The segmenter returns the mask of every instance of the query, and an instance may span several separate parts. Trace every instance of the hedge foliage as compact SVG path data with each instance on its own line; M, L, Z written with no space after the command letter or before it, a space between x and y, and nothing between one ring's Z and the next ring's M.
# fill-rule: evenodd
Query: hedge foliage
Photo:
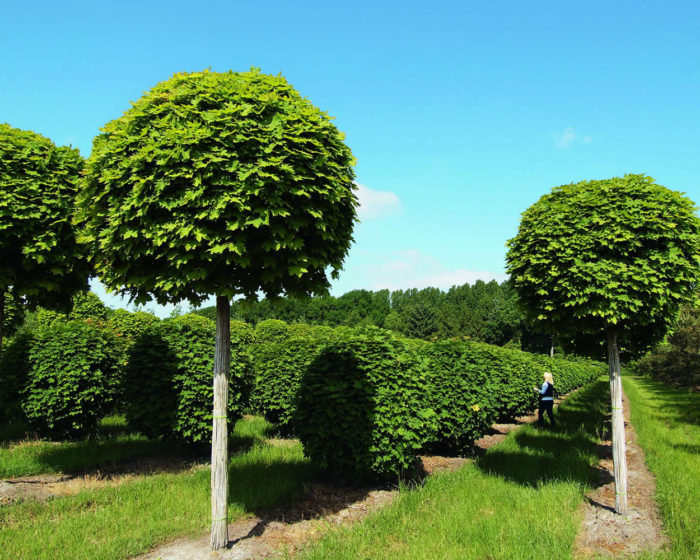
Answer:
M318 353L301 380L295 424L306 453L314 462L341 480L385 479L414 472L417 466L417 454L434 430L434 413L427 406L425 389L428 379L426 370L419 356L386 334L384 336L360 335L350 340L330 343Z
M93 434L99 422L109 411L119 392L119 381L118 366L119 352L116 337L109 331L85 320L73 320L38 329L29 350L29 364L26 385L23 389L21 406L29 423L39 434L55 438L73 439Z
M284 434L288 435L295 432L292 422L301 379L321 347L318 341L307 339L305 340L291 340L284 342L275 342L256 345L251 348L252 365L255 372L255 382L250 401L251 407L272 423Z
M260 322L256 325L254 337L256 342L260 343L269 342L279 342L289 339L288 325L283 321L275 319L269 319Z
M21 405L23 391L26 386L30 368L29 353L34 340L32 331L22 328L3 348L2 354L0 354L0 421L12 423L25 421Z
M537 396L532 388L541 385L544 371L553 372L557 394L567 393L605 373L605 365L587 360L567 360L469 341L446 341L435 343L420 340L396 338L386 331L374 328L317 330L323 337L291 338L284 342L251 345L252 362L256 378L251 405L284 432L298 434L304 444L306 453L335 476L346 479L390 478L410 471L415 465L418 451L467 455L475 439L485 434L492 423L526 413L536 408Z
M126 417L130 426L150 437L160 437L177 439L192 443L211 441L213 390L213 368L215 333L215 322L198 315L189 314L152 324L137 338L130 350L125 371ZM242 413L242 388L247 360L241 345L232 340L232 355L228 405L229 425L230 429Z

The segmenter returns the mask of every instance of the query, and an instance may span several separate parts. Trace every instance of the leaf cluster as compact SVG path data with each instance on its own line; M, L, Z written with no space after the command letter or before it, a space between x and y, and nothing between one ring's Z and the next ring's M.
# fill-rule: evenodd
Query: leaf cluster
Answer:
M356 219L352 154L330 118L292 88L282 76L268 76L255 69L244 73L202 72L176 75L144 94L122 117L107 124L95 140L79 202L78 222L83 226L99 277L110 287L133 296L138 303L154 297L161 303L186 299L196 304L208 294L255 296L259 290L271 296L281 293L304 294L328 290L327 267L335 278L352 241L351 232Z
M213 389L212 378L216 323L201 316L189 314L170 319L152 323L136 339L129 352L124 375L125 409L128 425L148 436L176 439L191 443L211 442ZM246 376L247 358L240 344L232 340L231 355L231 369L227 409L230 429L242 413L243 380Z
M84 247L77 242L75 232L71 222L79 179L84 163L77 149L56 146L48 139L33 132L20 130L0 123L0 292L11 286L15 294L26 299L29 304L70 309L70 297L78 290L87 288L87 278L90 271Z
M433 426L434 413L426 407L424 391L428 375L417 355L403 347L391 335L357 335L350 340L327 344L315 357L302 378L294 423L306 453L314 463L341 480L394 479L400 475L415 472L417 465L417 455Z
M631 351L645 348L659 340L673 321L680 305L689 298L700 275L700 221L695 214L695 204L681 194L656 184L651 178L643 175L626 175L605 180L584 182L556 187L524 212L517 235L508 242L507 269L529 316L548 331L571 339L582 334L597 335L610 326L617 328L622 345Z
M119 393L119 349L116 339L111 331L84 320L71 320L38 329L32 339L28 354L29 364L26 383L21 395L21 405L28 423L40 434L55 438L72 439L94 434L101 419L109 412Z

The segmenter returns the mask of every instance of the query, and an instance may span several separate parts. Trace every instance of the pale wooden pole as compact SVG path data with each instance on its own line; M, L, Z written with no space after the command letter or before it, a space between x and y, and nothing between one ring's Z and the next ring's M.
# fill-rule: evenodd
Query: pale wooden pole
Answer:
M3 341L3 334L4 336L3 330L5 310L5 290L0 290L0 355L2 351Z
M612 411L612 440L615 486L615 511L624 516L627 512L627 479L626 448L622 396L622 389L617 328L607 327L609 369Z
M213 391L213 422L211 468L211 501L212 509L211 546L214 550L225 548L228 544L228 451L227 408L230 365L230 303L227 296L217 296L217 312Z

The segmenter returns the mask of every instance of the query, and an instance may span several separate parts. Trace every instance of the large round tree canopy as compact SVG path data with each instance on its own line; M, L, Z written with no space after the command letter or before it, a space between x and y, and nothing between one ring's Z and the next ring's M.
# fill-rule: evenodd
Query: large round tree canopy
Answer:
M516 237L508 241L507 267L515 286L530 316L547 330L567 337L583 333L594 334L614 325L628 346L641 347L657 341L672 321L680 304L690 296L700 276L700 225L693 202L679 193L655 184L652 178L642 175L627 175L606 180L588 181L557 187L525 211Z
M29 303L55 307L70 307L72 293L87 288L88 265L83 248L76 243L76 237L71 223L79 178L84 163L77 149L66 147L56 147L52 141L36 133L14 128L7 124L0 124L0 294L11 285L13 294L26 298Z
M259 290L268 295L322 293L328 288L327 270L336 278L352 241L357 201L354 191L353 156L331 119L291 87L283 77L265 75L254 69L248 72L178 74L144 94L122 117L107 124L95 140L80 201L79 222L85 227L85 240L91 244L97 274L106 285L141 302L153 296L161 303L188 300L198 302L209 294L253 296Z

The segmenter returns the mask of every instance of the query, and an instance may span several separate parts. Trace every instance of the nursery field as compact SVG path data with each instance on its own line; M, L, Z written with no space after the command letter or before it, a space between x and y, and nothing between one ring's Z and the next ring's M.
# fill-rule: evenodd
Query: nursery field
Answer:
M525 425L501 443L453 472L435 473L419 483L401 484L395 501L357 524L332 528L317 542L293 557L309 560L343 558L573 558L573 543L581 523L580 506L596 477L597 447L609 409L608 380L601 379L571 395L557 410L558 428L554 430ZM104 482L80 489L76 494L4 503L0 508L0 558L127 559L179 538L206 539L209 520L209 457L128 432L121 417L111 417L101 423L99 436L90 440L56 443L37 440L5 440L0 449L2 479L37 476L63 472ZM632 420L658 483L658 497L672 546L649 558L676 560L697 558L700 480L698 418L700 400L697 394L669 388L645 378L625 378L625 389L631 405ZM308 485L326 478L304 455L301 444L296 439L278 440L276 429L259 416L247 416L238 422L232 436L230 522L293 505Z

